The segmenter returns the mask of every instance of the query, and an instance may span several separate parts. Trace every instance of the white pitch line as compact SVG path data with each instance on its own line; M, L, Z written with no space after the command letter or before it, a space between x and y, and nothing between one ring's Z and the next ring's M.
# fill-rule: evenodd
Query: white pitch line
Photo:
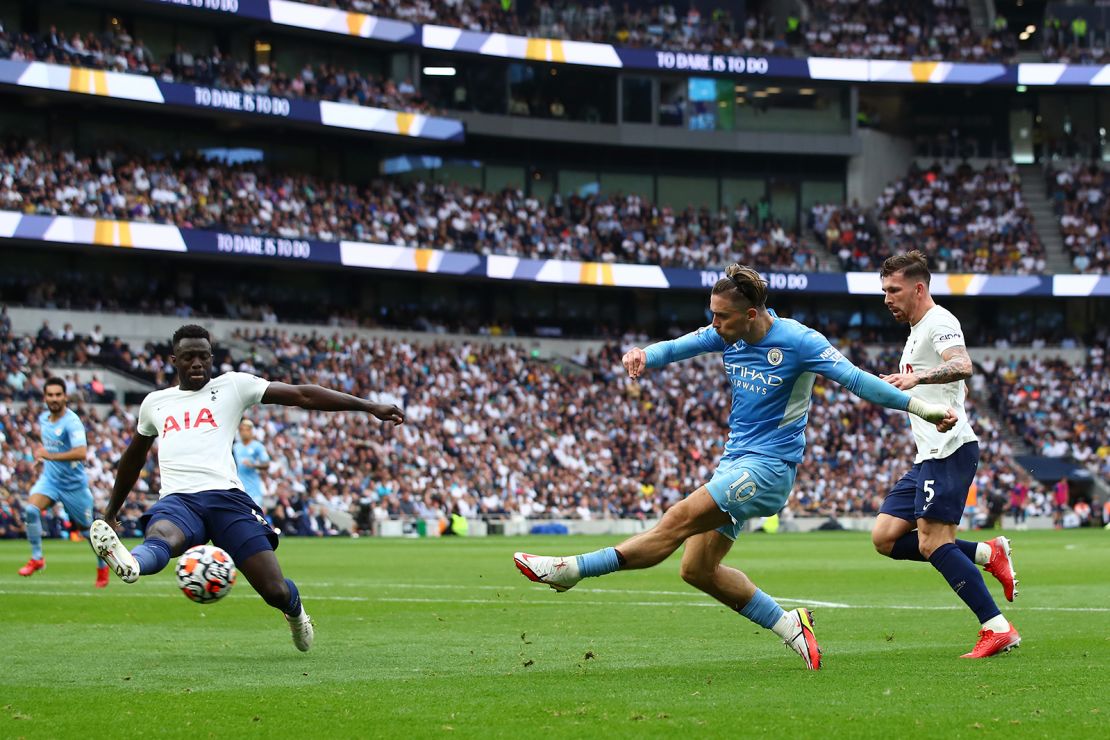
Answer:
M593 606L682 607L717 608L722 605L710 600L694 602L657 601L585 600L564 598L557 600L553 598L542 601L522 600L515 598L493 599L464 599L421 597L384 597L317 595L308 594L305 601L321 601L403 603L508 605L517 606L553 606L564 607L569 604L580 606ZM850 604L778 597L779 602L802 604L832 609L900 610L940 611L959 610L966 608L959 605L908 605ZM80 591L12 590L0 589L0 595L58 596L63 597L101 597L105 592ZM1032 607L1008 606L1008 610L1017 611L1100 613L1110 612L1110 608L1096 607ZM125 596L141 598L181 598L175 593L148 593L130 592ZM508 590L505 595L516 593Z

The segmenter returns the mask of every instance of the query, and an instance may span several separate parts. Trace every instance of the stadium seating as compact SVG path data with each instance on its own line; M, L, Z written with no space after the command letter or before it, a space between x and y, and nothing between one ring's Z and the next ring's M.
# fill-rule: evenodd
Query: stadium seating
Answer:
M714 267L740 260L761 269L812 270L817 264L812 254L770 218L759 224L745 203L730 213L689 206L683 210L655 205L637 194L555 197L546 203L511 188L492 193L453 184L375 180L364 187L294 172L276 173L261 165L232 165L190 156L162 159L105 151L91 157L30 144L11 144L0 155L0 210L169 223L179 226L332 241L347 239L406 246L536 258L650 264L691 268Z
M929 255L937 272L963 272L1031 274L1045 271L1044 250L1033 226L1033 217L1022 200L1019 177L1014 164L1000 163L977 170L967 165L936 164L926 169L915 167L905 177L887 186L871 209L824 204L815 206L811 214L816 236L838 258L845 269L875 270L888 255L917 248Z
M965 62L1009 61L1017 48L1013 35L1003 28L982 35L973 30L966 0L888 1L809 0L813 15L804 31L806 55L829 57L934 60Z
M1095 470L1105 481L1110 481L1110 384L1106 370L1106 353L1108 345L1105 336L1100 344L1091 347L1084 362L1076 363L1047 354L1033 358L1012 358L1002 361L984 363L984 372L990 383L1001 413L1014 429L1037 454L1052 457L1069 456Z
M39 61L152 76L164 80L314 100L323 100L421 113L435 113L432 107L417 94L410 80L396 81L342 66L322 63L310 64L290 73L279 69L275 63L253 65L246 61L228 57L217 47L204 51L186 48L180 44L166 59L159 61L141 39L134 38L119 25L112 31L100 33L60 31L54 26L40 34L6 32L0 24L0 59L19 61Z
M1046 191L1050 194L1055 212L1059 218L1065 247L1077 272L1110 274L1110 197L1110 178L1098 163L1080 161L1064 165L1046 167Z
M727 432L723 410L728 407L729 389L712 357L674 365L630 382L620 365L621 346L612 344L561 367L531 358L522 348L476 341L420 343L336 334L305 336L273 330L238 334L235 344L254 348L243 361L222 355L216 364L223 370L243 370L284 382L316 383L404 407L410 423L392 430L363 415L307 413L279 407L258 407L250 413L273 461L266 479L272 519L287 533L324 536L340 531L324 513L330 509L348 513L365 530L376 520L434 518L452 512L479 518L653 518L711 476ZM905 416L866 404L836 385L819 379L811 410L807 452L789 508L794 515L873 516L887 487L905 472L915 453ZM988 363L973 381L969 406L984 447L979 490L1009 490L1020 477L1001 428L977 409L990 395L1008 400L1003 414L1031 440L1039 442L1065 415L1076 419L1071 452L1110 479L1110 450L1104 442L1110 403L1106 382L1077 397L1081 372L1100 377L1106 349L1091 350L1086 369L1057 364ZM76 363L94 340L78 336L63 353L53 339L8 336L0 346L5 362L0 373L0 429L8 439L0 456L0 485L22 492L35 476L29 456L34 404L8 408L2 399L36 398L51 365ZM101 503L110 488L113 466L134 427L137 409L116 403L83 412L96 453L90 457L90 480ZM898 347L870 354L859 344L845 347L853 360L872 372L885 372L897 362ZM135 368L159 368L164 386L167 347L152 346L132 359ZM136 508L148 503L160 484L152 456L137 489ZM1035 484L1031 512L1037 515L1044 493ZM1053 389L1057 401L1048 409L1043 389ZM1038 389L1013 379L1042 378ZM104 353L118 343L103 339ZM13 382L28 390L13 394Z

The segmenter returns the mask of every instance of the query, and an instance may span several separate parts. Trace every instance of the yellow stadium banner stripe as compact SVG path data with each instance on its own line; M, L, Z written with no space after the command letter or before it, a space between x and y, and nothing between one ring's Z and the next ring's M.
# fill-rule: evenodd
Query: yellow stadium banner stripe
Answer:
M93 243L97 245L108 246L133 247L132 224L128 222L120 222L108 220L95 220L94 227Z
M428 272L429 270L431 260L434 254L434 250L430 249L415 249L415 262L416 270L420 272Z
M975 277L973 274L948 274L947 280L949 291L952 295L967 295L971 284Z
M929 82L938 65L938 62L911 62L911 74L914 81L920 83Z
M547 44L545 39L528 37L526 45L525 58L531 60L542 61L546 60L547 48Z
M549 50L549 60L553 62L564 63L566 62L564 43L562 40L551 40L548 42Z
M362 30L366 21L370 17L362 13L348 12L346 16L347 25L349 34L353 36L362 36Z
M398 131L401 135L409 135L416 117L415 114L409 113L396 113L396 123Z
M93 83L93 90L96 95L104 96L108 96L108 89L106 71L96 70L91 72Z

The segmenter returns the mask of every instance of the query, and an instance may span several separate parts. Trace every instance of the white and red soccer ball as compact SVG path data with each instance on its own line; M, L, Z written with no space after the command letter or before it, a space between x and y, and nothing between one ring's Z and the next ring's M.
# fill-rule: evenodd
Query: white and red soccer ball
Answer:
M197 603L210 603L225 597L234 584L237 576L237 572L234 562L228 553L222 549L213 545L200 545L189 549L177 560L176 575L179 587L186 597Z

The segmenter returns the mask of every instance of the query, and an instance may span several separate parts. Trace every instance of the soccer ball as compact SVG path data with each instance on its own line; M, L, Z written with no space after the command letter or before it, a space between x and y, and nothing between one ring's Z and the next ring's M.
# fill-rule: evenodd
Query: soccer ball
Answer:
M189 549L179 559L176 566L176 574L179 587L186 597L197 603L208 603L216 601L227 595L235 583L237 572L233 561L226 551L213 545L200 545Z

